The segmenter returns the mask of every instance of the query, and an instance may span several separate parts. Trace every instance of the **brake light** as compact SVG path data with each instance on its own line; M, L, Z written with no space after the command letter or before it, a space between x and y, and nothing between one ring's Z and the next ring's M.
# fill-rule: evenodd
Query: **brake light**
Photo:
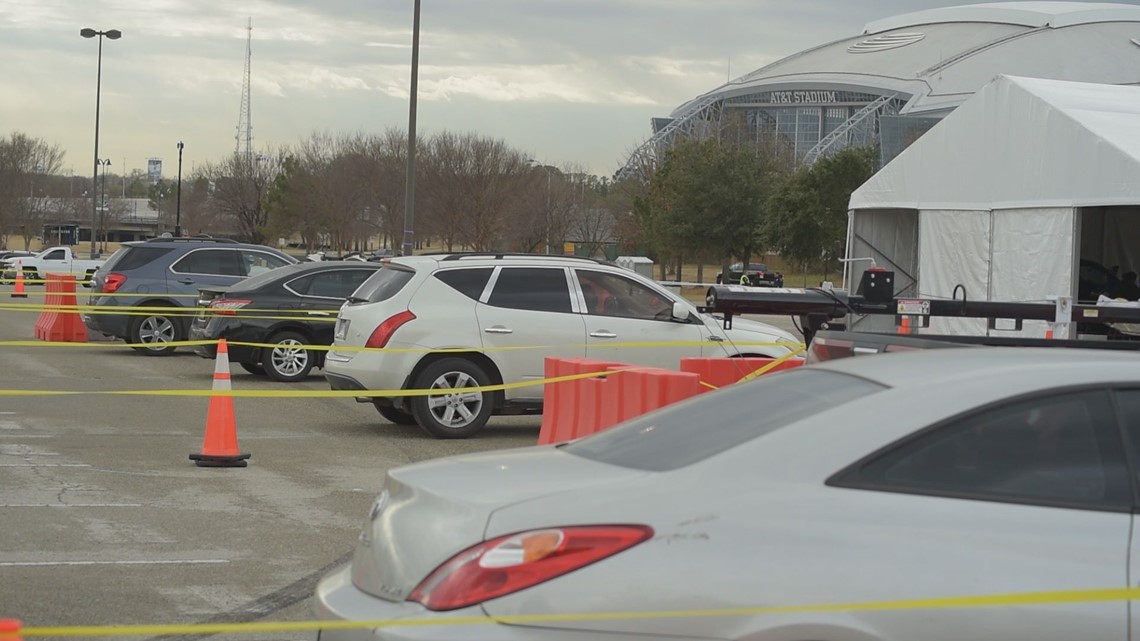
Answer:
M389 318L380 324L372 333L366 342L364 347L371 348L384 348L390 340L397 329L406 323L417 318L412 312L405 310Z
M807 356L805 360L808 364L843 358L855 356L854 343L848 340L832 339L827 339L816 337L812 341L809 347Z
M212 301L209 305L209 309L216 315L236 315L236 311L253 302L248 299L233 299L223 298Z
M125 275L118 273L109 273L104 280L101 290L101 293L116 293L122 285L127 281L127 277Z
M500 537L477 545L457 554L438 568L407 597L435 611L463 608L519 591L576 570L623 551L652 537L653 529L642 524L565 527L531 531Z

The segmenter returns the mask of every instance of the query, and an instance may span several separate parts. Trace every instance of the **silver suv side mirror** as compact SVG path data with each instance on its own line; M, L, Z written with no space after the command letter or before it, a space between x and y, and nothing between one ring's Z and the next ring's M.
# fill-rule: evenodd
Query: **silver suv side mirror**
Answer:
M691 318L691 312L688 306L684 303L680 301L676 301L673 303L672 316L673 320L683 322L688 322Z

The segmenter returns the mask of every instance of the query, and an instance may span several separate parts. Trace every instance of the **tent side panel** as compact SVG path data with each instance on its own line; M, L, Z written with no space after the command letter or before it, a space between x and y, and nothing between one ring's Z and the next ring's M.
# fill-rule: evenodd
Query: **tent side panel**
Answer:
M877 266L895 271L895 295L899 297L916 296L918 261L918 214L917 210L895 209L867 209L853 212L851 219L851 235L847 255L848 259L874 258ZM894 319L887 316L874 315L861 318L855 317L849 320L850 327L865 331L894 331ZM866 260L849 264L848 292L855 294L864 272L871 266Z
M1001 209L994 211L992 251L992 300L1019 302L1046 302L1058 296L1075 296L1073 270L1075 241L1074 234L1074 210L1070 208ZM994 330L990 334L1007 336L1044 337L1048 325L1043 321L1026 321L1021 332Z
M990 211L942 210L922 210L919 214L918 254L919 264L919 296L925 298L951 298L957 286L962 284L970 300L989 300L991 225ZM930 326L921 333L953 335L986 335L986 323L985 319L931 318Z

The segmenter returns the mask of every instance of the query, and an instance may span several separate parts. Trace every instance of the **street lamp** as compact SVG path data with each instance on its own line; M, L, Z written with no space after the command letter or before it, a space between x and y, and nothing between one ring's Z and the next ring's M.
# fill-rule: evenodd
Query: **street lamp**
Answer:
M182 162L183 151L184 145L182 141L177 142L178 156L178 172L177 185L176 208L176 216L175 237L179 239L182 235L181 233L180 216L181 194L181 184Z
M99 132L100 110L101 68L101 58L102 40L104 36L111 40L117 40L122 36L121 31L117 30L97 31L90 28L84 28L80 30L80 35L85 38L92 38L98 36L97 82L94 148L94 155L93 192L98 178L99 162ZM90 252L93 258L96 251L95 228L98 208L97 195L93 193L92 226Z
M96 159L97 166L102 166L102 174L100 204L101 202L99 222L99 228L103 235L102 251L106 251L106 243L105 214L107 209L106 198L106 168L112 164L110 158L104 159Z
M408 137L408 152L405 203L405 216L402 255L409 256L413 254L414 244L414 205L415 183L416 145L416 124L418 89L418 78L421 0L414 0L413 32L412 47Z
M550 228L551 224L550 219L551 175L550 169L544 164L539 164L535 159L529 159L528 162L531 166L541 168L546 174L546 202L543 219L544 220L545 252L548 256L550 253Z

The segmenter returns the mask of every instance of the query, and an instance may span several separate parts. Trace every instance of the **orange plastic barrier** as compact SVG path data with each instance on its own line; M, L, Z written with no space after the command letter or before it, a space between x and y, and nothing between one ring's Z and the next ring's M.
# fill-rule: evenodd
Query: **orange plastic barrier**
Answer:
M557 443L575 439L607 429L621 422L659 408L699 394L701 386L698 374L577 359L560 359L548 358L546 376L551 377L577 373L622 370L604 377L546 384L542 430L539 439L539 444Z
M681 358L680 367L681 371L697 374L702 383L701 390L703 392L733 384L752 373L772 363L778 359L750 357L752 358ZM768 373L795 368L803 365L804 361L798 358L791 358L780 363L764 373Z
M582 399L583 381L588 379L545 384L542 421L538 444L556 443L571 440L579 420ZM565 359L546 357L544 364L544 376L549 379L564 376L606 371L611 368L625 367L620 363L580 358Z
M76 292L76 281L71 274L54 274L48 273L45 285L44 309L35 323L35 338L52 342L88 342L88 333L77 307Z

